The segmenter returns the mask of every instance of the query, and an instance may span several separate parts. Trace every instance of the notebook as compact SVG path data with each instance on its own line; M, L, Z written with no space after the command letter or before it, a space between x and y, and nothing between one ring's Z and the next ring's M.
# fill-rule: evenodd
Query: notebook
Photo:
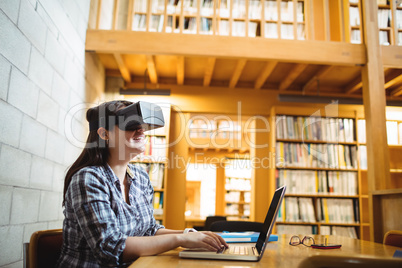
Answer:
M224 238L225 242L230 243L254 243L258 241L258 239L260 232L224 232L222 233L216 233L219 235L223 238ZM278 236L276 235L271 234L269 238L268 242L276 241L278 240Z
M230 260L237 261L259 261L263 255L274 225L277 215L280 206L286 190L286 186L282 186L276 190L267 213L263 226L263 230L261 231L257 241L254 246L246 246L230 245L229 248L222 252L216 252L208 251L200 249L189 249L181 251L178 255L182 258L210 259Z

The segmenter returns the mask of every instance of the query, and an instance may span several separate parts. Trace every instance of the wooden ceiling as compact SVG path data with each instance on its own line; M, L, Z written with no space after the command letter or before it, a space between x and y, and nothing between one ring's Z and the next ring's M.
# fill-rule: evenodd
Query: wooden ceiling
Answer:
M147 82L147 88L161 88L165 85L178 87L182 86L199 91L201 87L228 88L262 90L270 90L283 94L318 95L352 97L360 98L362 94L361 68L365 63L365 49L363 45L359 45L336 42L270 40L259 38L217 37L187 35L174 35L170 34L112 31L88 30L86 47L87 51L96 51L106 71L106 76L122 76L125 82L125 89L141 83ZM402 62L395 54L395 50L400 57L401 46L388 51L386 46L383 50L383 58L385 86L384 90L388 99L402 99Z

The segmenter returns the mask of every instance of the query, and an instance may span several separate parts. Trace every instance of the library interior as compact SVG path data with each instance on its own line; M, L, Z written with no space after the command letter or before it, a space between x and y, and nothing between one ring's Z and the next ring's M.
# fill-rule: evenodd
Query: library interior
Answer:
M402 238L402 0L138 0L36 1L22 0L0 5L0 24L6 25L0 36L12 40L0 46L0 69L7 86L1 86L0 109L5 116L0 122L11 127L0 131L2 214L9 215L0 221L1 242L0 267L13 267L24 261L22 244L30 242L31 234L39 230L62 228L63 215L61 206L65 172L82 150L88 130L85 119L85 110L103 102L113 100L147 101L162 106L166 127L145 132L148 141L145 152L133 158L130 162L145 169L154 188L153 207L156 221L170 229L194 228L208 231L213 220L263 222L275 190L285 184L287 189L272 232L287 238L297 234L345 237L367 243L382 244L388 231L398 231ZM31 167L18 176L9 169L21 169L21 165Z

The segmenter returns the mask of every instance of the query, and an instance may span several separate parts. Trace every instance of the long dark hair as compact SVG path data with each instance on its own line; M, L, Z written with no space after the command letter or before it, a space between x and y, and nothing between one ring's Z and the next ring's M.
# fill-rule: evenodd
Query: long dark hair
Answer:
M86 118L90 125L90 131L84 149L77 159L68 170L65 178L63 196L63 201L62 205L64 206L65 202L65 196L69 185L74 174L82 168L90 166L106 166L110 154L109 151L108 142L104 140L98 135L97 131L99 127L103 127L109 131L115 124L109 120L115 116L117 111L133 103L129 101L117 101L112 101L103 103L100 105L89 109L86 114Z

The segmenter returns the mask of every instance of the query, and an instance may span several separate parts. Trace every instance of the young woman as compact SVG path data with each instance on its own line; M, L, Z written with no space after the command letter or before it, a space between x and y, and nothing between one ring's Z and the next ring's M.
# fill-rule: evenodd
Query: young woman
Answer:
M145 151L145 137L144 132L149 126L139 119L126 118L123 123L117 118L120 111L134 103L126 101L110 101L88 110L86 116L90 126L90 132L84 150L68 171L65 178L63 207L65 218L63 224L63 247L57 267L125 267L140 256L153 255L181 246L188 248L203 248L213 251L217 251L228 246L220 236L210 232L186 232L166 229L161 225L157 224L154 218L152 205L153 189L147 174L142 168L128 163L134 156Z

